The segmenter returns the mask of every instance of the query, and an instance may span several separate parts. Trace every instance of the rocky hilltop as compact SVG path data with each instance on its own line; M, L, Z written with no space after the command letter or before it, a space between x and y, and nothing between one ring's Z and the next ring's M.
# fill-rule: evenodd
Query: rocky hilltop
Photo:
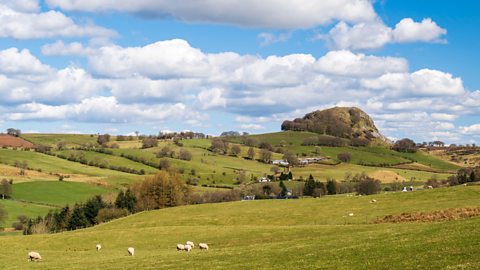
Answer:
M348 139L360 139L367 140L371 142L376 141L385 143L389 143L389 140L379 132L372 119L369 115L360 109L355 107L336 107L328 109L315 111L307 114L302 118L298 118L291 121L287 120L283 122L281 128L285 131L306 131Z

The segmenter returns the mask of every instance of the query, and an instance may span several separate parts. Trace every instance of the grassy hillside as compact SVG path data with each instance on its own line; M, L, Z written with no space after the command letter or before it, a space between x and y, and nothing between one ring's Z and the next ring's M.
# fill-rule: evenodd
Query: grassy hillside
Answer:
M92 143L96 143L97 137L92 135L74 134L40 134L26 133L21 135L21 137L35 144L38 144L50 146L56 146L58 142L65 142L67 147L79 146L83 144Z
M14 221L16 221L18 215L24 215L30 217L45 216L50 210L57 209L52 206L32 203L22 202L10 200L0 200L0 205L2 205L6 211L8 215L4 224L0 224L6 227L10 227Z
M76 162L72 162L52 156L30 151L25 151L6 149L0 149L0 163L12 165L17 161L27 161L29 168L39 169L43 172L66 174L74 174L85 175L93 177L100 177L102 181L111 185L119 185L127 183L131 183L136 180L139 176L106 169L101 169L96 167L83 165Z
M456 207L478 207L480 203L480 186L462 187L401 193L388 193L375 196L377 203L370 203L371 197L332 196L321 199L254 201L180 207L142 213L88 229L51 235L17 236L2 236L2 244L9 247L0 254L0 265L7 269L155 269L161 268L176 269L281 269L478 269L480 265L477 254L480 231L480 218L458 221L427 223L387 224L370 224L375 218L390 214L417 211L428 211ZM195 249L190 253L175 251L175 245L188 240L208 242L210 250L205 252ZM37 263L26 262L26 253L30 250L40 251L44 261ZM125 256L128 245L136 248L135 257ZM101 243L103 248L99 253L94 250L96 243ZM353 217L344 218L349 213L354 213Z
M16 200L18 200L40 204L45 204L59 206L63 206L67 204L73 204L77 202L79 203L84 201L95 195L103 194L109 191L109 190L103 187L83 183L69 182L62 182L58 181L54 182L38 181L34 182L30 182L14 184L12 190L12 197Z

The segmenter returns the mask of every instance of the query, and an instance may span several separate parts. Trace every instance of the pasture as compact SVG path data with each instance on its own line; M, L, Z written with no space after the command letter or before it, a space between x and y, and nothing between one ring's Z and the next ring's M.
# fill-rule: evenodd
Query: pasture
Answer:
M254 201L187 206L144 212L87 229L50 235L16 236L2 236L2 243L9 247L0 254L0 264L6 269L154 269L162 268L175 269L243 269L247 268L266 269L479 269L480 263L477 258L478 243L480 239L480 217L456 221L426 223L372 224L373 221L386 215L417 211L432 211L442 209L462 207L477 207L480 203L480 186L466 186L404 193L389 193L361 197L333 196L316 199ZM201 251L197 248L189 253L176 251L175 245L189 240L209 243L210 251ZM42 254L43 261L36 263L27 262L26 253L32 249ZM136 247L135 257L127 256L126 248L130 246ZM95 251L96 243L101 243L103 247L100 252ZM346 217L348 213L354 213L353 217ZM374 197L378 203L369 202Z

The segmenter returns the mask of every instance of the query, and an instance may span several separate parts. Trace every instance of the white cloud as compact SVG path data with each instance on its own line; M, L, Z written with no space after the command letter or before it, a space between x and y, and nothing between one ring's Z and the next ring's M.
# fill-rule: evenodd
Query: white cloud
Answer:
M362 54L357 54L344 50L342 51L330 51L324 56L318 59L316 66L318 70L325 73L346 76L356 76L361 77L379 76L386 73L408 72L408 65L407 60L402 58L369 56Z
M242 130L260 130L265 129L265 127L261 125L257 124L253 124L254 123L250 124L243 124L238 127Z
M37 58L32 55L28 49L19 50L16 48L11 48L0 51L0 74L8 75L13 77L32 78L36 78L39 76L46 75L54 71L52 68L40 62Z
M451 123L445 122L440 122L436 125L436 129L439 130L451 130L455 129L455 125Z
M453 121L459 117L457 115L442 113L432 113L431 116L432 119L435 120L449 121Z
M227 100L222 96L224 92L224 90L219 88L213 88L213 89L201 91L198 96L198 100L202 109L208 109L212 108L225 107L227 103Z
M40 9L38 0L0 0L0 5L4 5L14 10L22 12L35 12L39 10Z
M428 18L423 19L421 22L416 22L409 18L404 18L398 23L392 33L394 42L416 42L420 41L425 42L443 42L442 37L447 34L447 30L444 29L438 26L432 19Z
M74 42L66 44L62 41L59 40L54 43L42 46L41 50L43 55L50 56L67 56L71 55L82 56L92 55L96 50L90 47L86 47L82 44L78 42Z
M148 0L126 1L105 0L89 1L67 0L46 0L47 4L53 7L59 7L65 10L75 10L95 12L111 10L127 12L142 16L161 18L172 16L178 20L190 22L204 22L237 25L245 27L255 27L284 29L309 28L319 25L323 25L335 20L342 20L350 22L368 21L375 19L376 15L371 2L367 0L324 0L320 1L300 0L255 0L233 1L229 0L209 1L186 0L180 1L160 0L156 1Z
M260 45L263 46L268 46L275 43L284 42L288 41L292 36L292 32L276 34L264 32L263 32L256 36L260 39L261 39Z
M326 40L329 47L339 49L357 50L368 49L374 49L382 47L391 41L391 29L381 22L365 23L361 23L351 26L344 22L339 22L336 26L329 31L328 35L320 36L319 38Z
M337 24L326 34L318 34L312 39L318 39L325 40L329 47L337 49L360 50L376 49L392 43L423 42L447 42L443 37L447 34L447 30L440 27L433 21L430 18L424 19L420 22L416 22L409 18L405 18L400 21L394 29L387 26L380 20L362 22L352 25L342 21Z
M472 135L480 135L480 124L473 124L473 125L461 127L461 129L462 133Z
M6 5L0 3L0 37L4 38L9 37L17 39L31 39L40 38L63 37L113 37L117 35L114 31L89 23L82 25L75 23L72 19L57 11L51 10L47 12L36 13L32 13L30 9L25 7L16 10Z

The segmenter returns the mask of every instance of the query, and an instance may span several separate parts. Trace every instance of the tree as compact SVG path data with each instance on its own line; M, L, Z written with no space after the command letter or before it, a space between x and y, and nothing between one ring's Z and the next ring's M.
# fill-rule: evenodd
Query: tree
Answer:
M303 195L308 196L313 196L316 186L315 180L311 174L310 175L307 181L304 186L304 188Z
M84 206L84 214L88 222L88 226L95 225L96 223L96 217L98 214L99 210L106 207L107 205L103 200L101 196L97 195L87 201Z
M231 155L234 156L238 156L241 152L241 148L237 145L233 145L230 150Z
M396 141L392 148L394 150L398 152L413 153L415 153L417 150L418 149L414 141L410 139L406 138Z
M290 166L294 166L298 164L298 159L296 155L288 151L283 155L283 159L287 161L288 162Z
M252 160L254 159L255 155L255 151L253 147L250 147L247 152L247 157Z
M115 202L115 206L119 208L126 209L131 213L133 213L135 209L135 205L137 201L136 197L130 189L126 189L128 190L126 192L120 191L117 197Z
M327 182L326 187L328 195L337 194L337 181L334 179L328 179Z
M148 177L144 180L135 184L132 189L137 199L137 206L138 210L150 210L176 206L186 203L190 191L188 187L180 177L176 174L171 174L160 170L156 175Z
M72 214L68 222L67 229L70 230L74 230L78 229L85 228L88 226L89 222L85 214L83 207L80 205L76 204L74 207Z
M180 149L179 154L179 159L189 161L192 159L192 155L191 152L185 149Z
M228 153L228 146L229 148L228 142L223 140L220 138L215 138L213 139L212 140L210 150L214 152L222 155Z
M151 137L147 137L142 140L142 148L149 148L158 146L158 139L156 138Z
M173 158L174 154L174 150L173 152L170 147L168 145L163 147L162 147L160 151L158 152L157 152L156 156L159 158L169 157Z
M165 159L161 159L159 163L159 169L164 170L169 170L171 166L171 164L169 160L164 158Z
M351 158L351 154L347 152L343 153L340 153L337 155L337 159L341 161L346 163L349 162L350 162Z
M3 199L9 198L11 197L12 189L11 184L7 179L3 179L0 183L0 195L2 198Z
M283 181L282 179L279 183L279 186L281 190L280 192L280 196L282 197L286 197L288 192L288 190L286 186Z
M270 163L271 161L272 156L272 152L266 149L261 149L260 154L260 160L265 163Z
M7 131L7 134L15 137L19 137L21 134L21 130L19 129L9 128L5 131Z
M110 135L108 134L102 134L104 135L99 135L97 138L97 143L102 146L105 146L108 141L109 143L110 139Z
M356 190L358 194L363 195L368 195L377 194L381 189L381 182L378 180L372 179L374 178L367 177L367 178L360 181L357 186Z
M61 141L56 144L57 148L57 150L61 150L65 149L66 143L65 141Z

